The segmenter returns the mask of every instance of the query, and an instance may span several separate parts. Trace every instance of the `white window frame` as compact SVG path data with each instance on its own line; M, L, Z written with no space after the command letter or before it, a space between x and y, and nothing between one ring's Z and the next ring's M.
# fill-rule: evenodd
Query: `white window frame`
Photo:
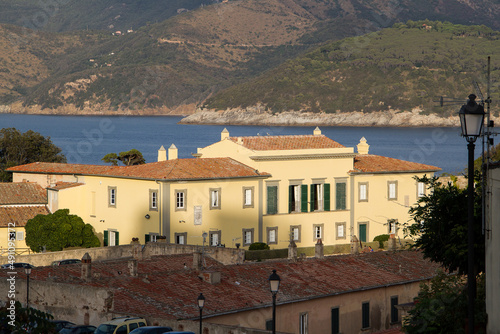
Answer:
M117 187L113 186L108 186L108 207L112 207L116 208L117 200Z
M16 231L16 240L19 241L23 241L24 239L24 231Z
M336 225L336 239L346 239L346 222L337 222ZM342 233L339 233L340 232Z
M150 201L150 208L148 208L152 211L158 211L158 190L154 189L150 189L149 191L150 195L149 197Z
M323 241L324 229L324 224L314 224L313 227L313 241L317 241L318 239L322 239Z
M358 184L359 195L358 198L358 202L368 202L368 182L361 182L359 183Z
M299 225L292 225L294 226L290 226L290 231L291 239L295 242L301 242L301 226Z
M243 187L243 208L253 208L254 206L254 187Z
M210 209L213 210L217 209L221 209L221 188L210 188Z
M186 211L187 209L187 190L185 189L176 189L175 192L175 211Z
M278 228L277 226L275 227L267 227L267 244L277 244L278 242ZM273 238L270 237L273 236Z
M299 316L299 334L308 334L308 314L306 311L305 313L301 313Z
M243 236L242 234L243 240L243 246L248 246L252 244L254 240L254 230L253 228L251 229L243 229Z
M398 220L396 219L389 219L388 222L388 234L396 234L397 232L397 226Z
M209 234L209 245L212 246L217 246L221 244L221 231L219 230L215 231L210 231ZM214 236L217 236L215 239ZM216 241L218 242L213 242Z
M187 232L182 232L184 233L175 233L175 243L178 244L183 244L183 245L187 244ZM178 242L181 237L183 240L183 242Z
M388 200L397 200L398 196L398 182L396 181L388 181L387 186L388 187L387 189L388 193L387 194Z
M315 187L316 201L314 204L314 211L324 211L324 183L314 183L313 186ZM317 206L316 208L316 204L317 202Z
M425 196L426 194L426 187L424 182L417 182L417 198L420 198Z

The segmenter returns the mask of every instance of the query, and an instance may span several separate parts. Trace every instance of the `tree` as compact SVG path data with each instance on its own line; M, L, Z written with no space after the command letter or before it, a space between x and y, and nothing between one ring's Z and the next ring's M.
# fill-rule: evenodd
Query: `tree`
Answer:
M120 152L118 156L116 153L110 153L104 156L101 160L107 163L110 163L115 166L118 166L118 161L121 161L125 166L136 165L145 164L146 162L141 152L135 149L130 150L125 152Z
M414 222L405 224L405 233L416 240L413 247L422 249L424 256L432 261L441 263L448 271L457 271L461 274L467 273L467 256L468 242L467 238L468 226L467 195L467 189L462 189L451 183L444 185L437 181L438 177L428 178L424 175L424 178L415 178L420 182L424 182L429 190L427 194L419 199L416 206L411 208L409 212ZM476 173L475 201L474 206L475 246L474 246L476 273L485 271L485 244L481 229L481 202L482 196L478 173Z
M33 252L38 252L44 248L49 251L59 251L67 247L99 247L100 243L90 224L85 224L81 218L76 215L70 215L68 209L60 209L52 214L44 215L38 215L28 221L25 226L26 236L26 243Z
M52 315L33 308L24 308L18 300L13 303L8 303L4 306L0 307L0 334L6 333L19 334L48 334L57 333L56 326L53 322L49 321L54 318Z
M466 280L463 276L457 275L448 275L443 272L439 272L428 284L422 284L418 296L415 300L415 305L413 309L409 311L409 316L405 319L403 330L409 334L424 333L428 334L451 333L465 333L465 318L467 318L467 297ZM486 322L485 287L485 276L481 275L478 281L478 286L475 310L475 316L478 326L483 326Z
M4 128L0 130L0 182L12 182L12 174L4 171L6 169L18 165L36 162L51 162L62 163L66 162L65 156L61 153L61 149L53 144L49 137L45 137L38 133L31 130L23 133L14 128Z

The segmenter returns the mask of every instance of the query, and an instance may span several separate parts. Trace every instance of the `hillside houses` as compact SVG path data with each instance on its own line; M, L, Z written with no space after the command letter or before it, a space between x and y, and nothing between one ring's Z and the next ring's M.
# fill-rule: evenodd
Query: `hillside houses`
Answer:
M312 135L280 136L232 137L223 129L220 142L198 149L194 159L178 159L177 148L173 144L167 151L162 147L158 152L158 162L126 167L71 164L36 163L9 168L16 182L34 182L47 189L50 211L66 208L93 226L105 247L131 242L131 238L139 238L140 242L155 241L158 236L165 236L167 242L182 244L203 244L247 247L254 242L265 242L273 248L286 248L292 239L299 247L313 246L320 238L325 245L346 244L355 236L362 242L372 241L375 236L386 233L402 238L398 225L409 220L408 210L427 189L413 177L432 176L439 168L427 165L369 154L369 144L362 138L355 151L353 147L346 147L321 134L317 128Z

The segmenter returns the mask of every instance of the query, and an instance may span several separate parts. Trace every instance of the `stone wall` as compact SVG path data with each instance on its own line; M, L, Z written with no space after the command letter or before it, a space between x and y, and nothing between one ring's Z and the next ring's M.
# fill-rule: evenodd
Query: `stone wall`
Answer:
M29 263L35 266L50 266L53 261L65 259L81 259L85 253L89 253L93 261L100 261L104 260L124 258L133 256L133 245L118 245L120 246L107 247L87 248L67 250L56 252L50 252L16 256L15 262L24 262ZM193 245L182 245L157 242L149 242L141 250L141 256L145 257L159 255L188 254L201 251L201 246ZM226 248L220 247L205 247L205 254L218 261L226 265L241 263L244 261L245 251L241 249ZM4 257L0 257L0 263L6 263L7 259Z

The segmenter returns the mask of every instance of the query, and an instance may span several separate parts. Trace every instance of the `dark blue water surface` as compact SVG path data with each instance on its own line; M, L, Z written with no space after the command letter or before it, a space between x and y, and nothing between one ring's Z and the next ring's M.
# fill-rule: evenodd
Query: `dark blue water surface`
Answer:
M173 116L157 117L56 116L0 114L0 128L14 127L23 132L33 130L51 138L54 144L62 148L69 163L102 164L101 158L108 153L127 151L134 148L142 152L147 162L157 161L157 150L163 145L167 150L173 143L178 149L179 158L189 158L196 152L198 147L204 147L220 140L220 132L226 127L232 136L279 135L293 135L312 134L315 127L310 126L298 127L235 126L205 125L181 125L176 123L182 118ZM467 147L465 139L460 136L460 128L407 128L385 127L320 127L323 134L343 145L351 147L357 145L364 136L370 146L369 153L422 163L440 167L446 173L462 173L467 165ZM478 142L476 146L476 156L479 156L482 143Z

